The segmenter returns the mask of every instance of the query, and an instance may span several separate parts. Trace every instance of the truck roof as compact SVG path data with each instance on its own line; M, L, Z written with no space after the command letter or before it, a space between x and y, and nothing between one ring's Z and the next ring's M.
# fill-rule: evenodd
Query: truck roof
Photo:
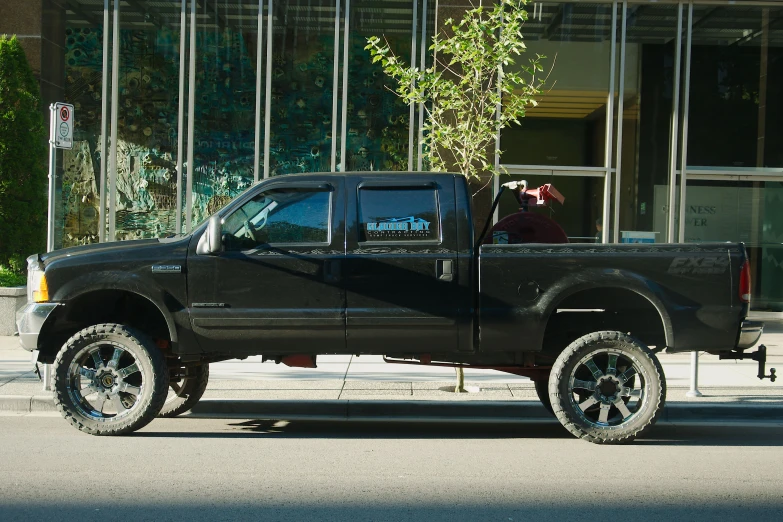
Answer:
M433 177L449 177L462 176L462 174L456 173L423 171L419 172L413 171L352 171L348 172L312 172L304 173L284 174L285 178L293 177L318 176L341 176L345 177L350 176L383 176L387 175L392 176L411 175ZM263 181L270 178L266 178L258 181Z

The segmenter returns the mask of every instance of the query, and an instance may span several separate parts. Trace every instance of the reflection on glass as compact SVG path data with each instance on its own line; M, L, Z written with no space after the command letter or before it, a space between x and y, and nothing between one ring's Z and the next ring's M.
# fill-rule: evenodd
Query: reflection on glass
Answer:
M514 175L509 176L511 181L527 180L529 189L534 189L548 183L552 184L565 198L564 205L554 202L548 207L532 208L528 211L542 214L548 216L560 225L566 233L571 243L597 243L601 242L603 203L603 177L593 177L540 175ZM502 195L498 208L498 216L499 220L520 210L518 200L509 192ZM503 182L510 181L504 176Z
M372 64L369 52L364 49L370 36L385 38L389 43L393 52L409 63L411 55L411 32L413 17L413 2L392 2L377 0L352 0L351 5L349 42L347 127L346 148L347 164L343 170L349 171L408 170L409 120L409 107L389 91L394 89L394 82L385 75L380 63Z
M114 239L123 240L166 236L175 231L176 205L176 183L177 115L179 71L179 20L175 16L170 19L156 18L157 25L148 17L137 7L130 5L123 8L120 20L120 50L118 98L118 133L117 140L116 233Z
M196 39L196 92L195 107L193 197L193 223L198 222L219 209L253 182L254 174L254 155L257 46L258 38L258 0L217 0L199 3Z
M743 167L783 167L783 125L779 116L783 107L783 27L779 22L783 12L781 7L712 6L694 5L693 24L688 149L688 164L702 166Z
M328 243L329 231L330 191L306 189L279 189L265 192L253 198L226 218L223 227L226 243L226 249L230 251L246 250L269 244L320 243Z
M522 30L526 42L528 56L518 57L518 65L526 65L537 53L547 57L540 62L549 75L545 92L540 98L539 106L528 110L520 125L503 130L501 138L502 162L508 164L586 166L604 166L604 153L606 106L609 90L612 4L564 3L538 3L535 17L532 12L533 4L528 5L529 18Z
M289 173L331 171L333 85L334 73L334 32L335 2L327 0L297 0L274 3L272 91L271 114L270 176Z
M100 147L103 44L103 27L68 9L65 32L65 101L74 105L75 112L74 145L73 150L63 150L62 155L63 174L61 180L61 211L58 207L56 231L63 233L61 241L57 241L58 248L98 242L100 168L103 157Z

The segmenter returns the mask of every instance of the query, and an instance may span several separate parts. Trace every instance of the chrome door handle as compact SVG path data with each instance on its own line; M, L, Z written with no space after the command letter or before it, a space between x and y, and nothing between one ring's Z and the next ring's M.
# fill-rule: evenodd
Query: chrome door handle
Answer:
M454 276L453 267L453 260L436 260L436 278L441 281L449 282L453 281Z

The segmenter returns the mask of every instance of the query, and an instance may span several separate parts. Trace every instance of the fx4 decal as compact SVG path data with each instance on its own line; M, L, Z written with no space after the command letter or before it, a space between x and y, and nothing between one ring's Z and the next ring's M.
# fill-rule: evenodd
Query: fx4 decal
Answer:
M720 274L725 273L728 269L731 260L726 256L706 256L702 257L676 257L672 262L667 271L670 274Z

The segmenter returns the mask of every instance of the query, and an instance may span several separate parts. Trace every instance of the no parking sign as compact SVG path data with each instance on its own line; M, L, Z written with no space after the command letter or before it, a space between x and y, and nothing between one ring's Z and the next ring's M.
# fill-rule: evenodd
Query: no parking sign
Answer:
M55 148L73 149L73 105L59 102L53 105L53 113L50 140L53 144Z

